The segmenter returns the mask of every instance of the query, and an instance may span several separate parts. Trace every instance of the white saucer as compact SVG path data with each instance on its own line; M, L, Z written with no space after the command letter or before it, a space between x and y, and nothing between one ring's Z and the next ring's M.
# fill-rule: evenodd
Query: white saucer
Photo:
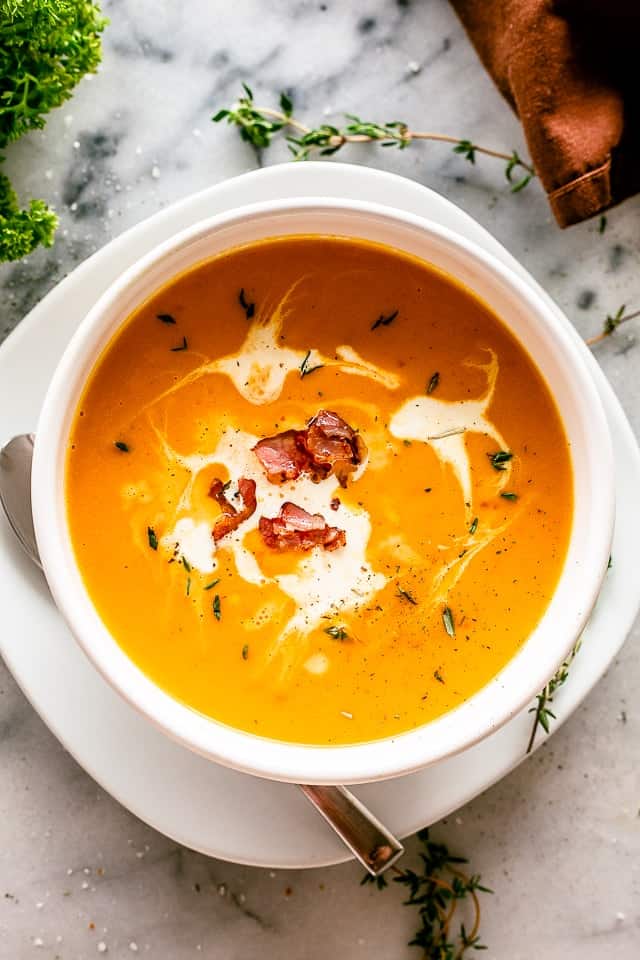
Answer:
M298 791L290 786L256 779L215 765L167 739L117 696L87 661L57 613L40 574L23 555L3 518L0 522L0 603L3 613L0 649L11 671L37 711L73 756L104 788L141 819L186 846L223 859L268 867L307 867L333 864L349 856ZM289 196L323 195L376 201L421 214L475 240L535 285L534 281L486 231L448 201L410 180L362 167L328 163L281 165L241 176L183 200L122 235L81 265L39 304L0 348L0 441L34 428L49 378L71 334L97 296L130 263L176 231L200 219L244 203ZM640 605L640 566L637 562L640 522L636 493L640 486L640 452L621 407L590 352L584 347L608 415L614 441L618 516L613 547L614 562L566 685L555 698L556 729L572 712L605 671L625 639ZM525 711L491 737L462 754L402 779L358 786L355 791L397 835L405 836L453 811L505 775L524 758L532 717Z

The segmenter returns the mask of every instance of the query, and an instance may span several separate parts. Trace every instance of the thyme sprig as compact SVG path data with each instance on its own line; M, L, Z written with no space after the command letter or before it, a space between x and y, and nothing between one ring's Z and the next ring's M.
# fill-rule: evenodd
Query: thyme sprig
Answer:
M640 317L640 309L625 315L626 306L622 304L614 314L606 316L600 333L587 339L585 343L589 346L593 346L601 342L616 332L619 326L629 321Z
M537 732L540 727L548 734L550 730L550 719L557 719L550 706L553 702L553 697L557 691L568 679L570 667L580 648L580 641L578 641L556 672L537 696L537 705L529 709L529 713L534 713L534 720L526 751L528 755L533 747Z
M463 858L451 855L446 845L430 840L428 828L418 832L417 837L421 845L420 855L421 865L420 870L402 869L394 866L390 869L395 873L394 882L405 887L408 894L405 905L418 907L419 926L409 944L422 948L424 960L463 960L468 950L483 950L487 948L479 940L481 913L478 893L492 893L490 889L482 885L480 876L466 873L460 866L468 862ZM470 901L473 914L472 926L468 931L463 921L456 925L455 919L459 904L465 900ZM379 889L387 888L388 884L384 876L375 878L367 874L361 881L362 885L374 882Z
M265 149L271 145L275 136L283 133L294 161L306 160L313 156L328 157L350 144L377 143L381 146L404 149L416 141L430 141L450 144L452 151L474 165L479 154L504 161L505 176L514 194L525 188L536 175L533 166L522 159L515 150L509 153L484 147L469 140L446 134L414 130L404 121L379 122L364 120L353 114L345 114L346 123L341 127L325 123L315 127L309 127L293 116L293 100L285 93L280 94L279 109L256 106L252 89L243 83L244 93L233 106L219 110L212 118L214 122L226 121L238 128L242 138L258 149Z

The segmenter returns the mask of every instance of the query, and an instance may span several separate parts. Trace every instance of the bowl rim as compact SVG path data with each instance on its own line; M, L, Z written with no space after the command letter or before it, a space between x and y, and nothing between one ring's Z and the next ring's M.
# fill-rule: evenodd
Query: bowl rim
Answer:
M45 573L55 601L80 646L100 673L130 704L169 736L208 758L247 773L277 780L318 783L354 783L398 777L461 751L494 732L530 702L576 642L595 603L606 571L614 520L613 457L610 434L601 402L581 350L541 295L512 270L462 236L423 217L375 203L322 197L306 197L253 203L209 217L175 234L136 261L99 297L74 334L59 363L47 391L37 427L32 476L32 499L36 536ZM130 308L115 323L109 318L122 300L144 282L151 269L219 230L300 213L368 217L443 244L474 263L536 316L561 352L585 403L585 438L598 456L592 458L593 485L597 492L597 510L589 517L590 555L586 556L580 578L581 598L568 620L572 627L567 634L504 698L505 674L512 681L513 665L539 634L549 631L547 610L536 628L499 673L467 701L425 725L400 734L364 743L323 746L277 741L237 729L200 714L161 689L130 660L99 618L80 576L69 537L61 487L68 429L64 422L75 409L88 374L79 379L77 371L82 364L92 369L105 344L92 352L96 340L108 329L111 336L129 317ZM201 255L179 270L169 269L162 283L209 258ZM309 231L313 234L332 234L329 229ZM149 292L137 296L137 304L149 297ZM286 235L275 228L270 236ZM565 563L559 585L567 573ZM360 236L356 226L350 236Z

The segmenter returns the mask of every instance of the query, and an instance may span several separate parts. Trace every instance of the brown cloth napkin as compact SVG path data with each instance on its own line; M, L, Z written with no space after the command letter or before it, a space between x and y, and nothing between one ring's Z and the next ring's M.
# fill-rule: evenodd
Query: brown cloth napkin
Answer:
M640 33L640 0L451 0L454 7L488 71L521 120L534 167L548 195L552 211L561 227L571 225L601 212L640 191L640 72L638 68Z

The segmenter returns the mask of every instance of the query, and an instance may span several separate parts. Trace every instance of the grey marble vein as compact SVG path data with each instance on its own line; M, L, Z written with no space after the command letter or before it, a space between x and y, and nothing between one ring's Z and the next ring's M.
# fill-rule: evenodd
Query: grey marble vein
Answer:
M59 210L62 225L54 248L0 269L2 339L49 289L86 257L131 225L188 193L257 166L286 158L284 144L258 157L232 130L210 124L211 114L234 98L245 79L262 102L271 103L283 87L293 91L303 119L334 122L343 110L374 119L408 119L413 125L526 152L519 126L483 71L445 0L369 0L366 4L304 0L243 0L232 5L220 0L112 0L103 4L112 21L105 35L105 60L99 75L83 82L72 101L52 115L45 129L12 146L5 166L24 197L43 196ZM265 871L224 864L183 849L143 825L103 792L70 758L31 709L4 667L0 670L0 959L38 957L80 960L101 954L122 960L138 954L164 960L203 956L215 960L408 958L419 953L405 945L412 932L412 915L395 887L382 893L359 885L360 871L351 865L313 872ZM576 715L532 760L435 829L454 849L466 853L496 893L485 905L482 929L490 960L603 960L635 960L640 954L640 660L637 627L619 657ZM550 292L585 336L599 331L603 318L624 303L640 308L638 199L610 213L604 234L591 222L562 233L556 228L537 184L514 197L505 188L502 165L480 158L474 168L442 146L430 144L403 151L357 148L343 158L389 169L427 184L458 203L496 235ZM640 428L640 378L637 374L639 320L597 348L598 360L613 383L637 432Z

